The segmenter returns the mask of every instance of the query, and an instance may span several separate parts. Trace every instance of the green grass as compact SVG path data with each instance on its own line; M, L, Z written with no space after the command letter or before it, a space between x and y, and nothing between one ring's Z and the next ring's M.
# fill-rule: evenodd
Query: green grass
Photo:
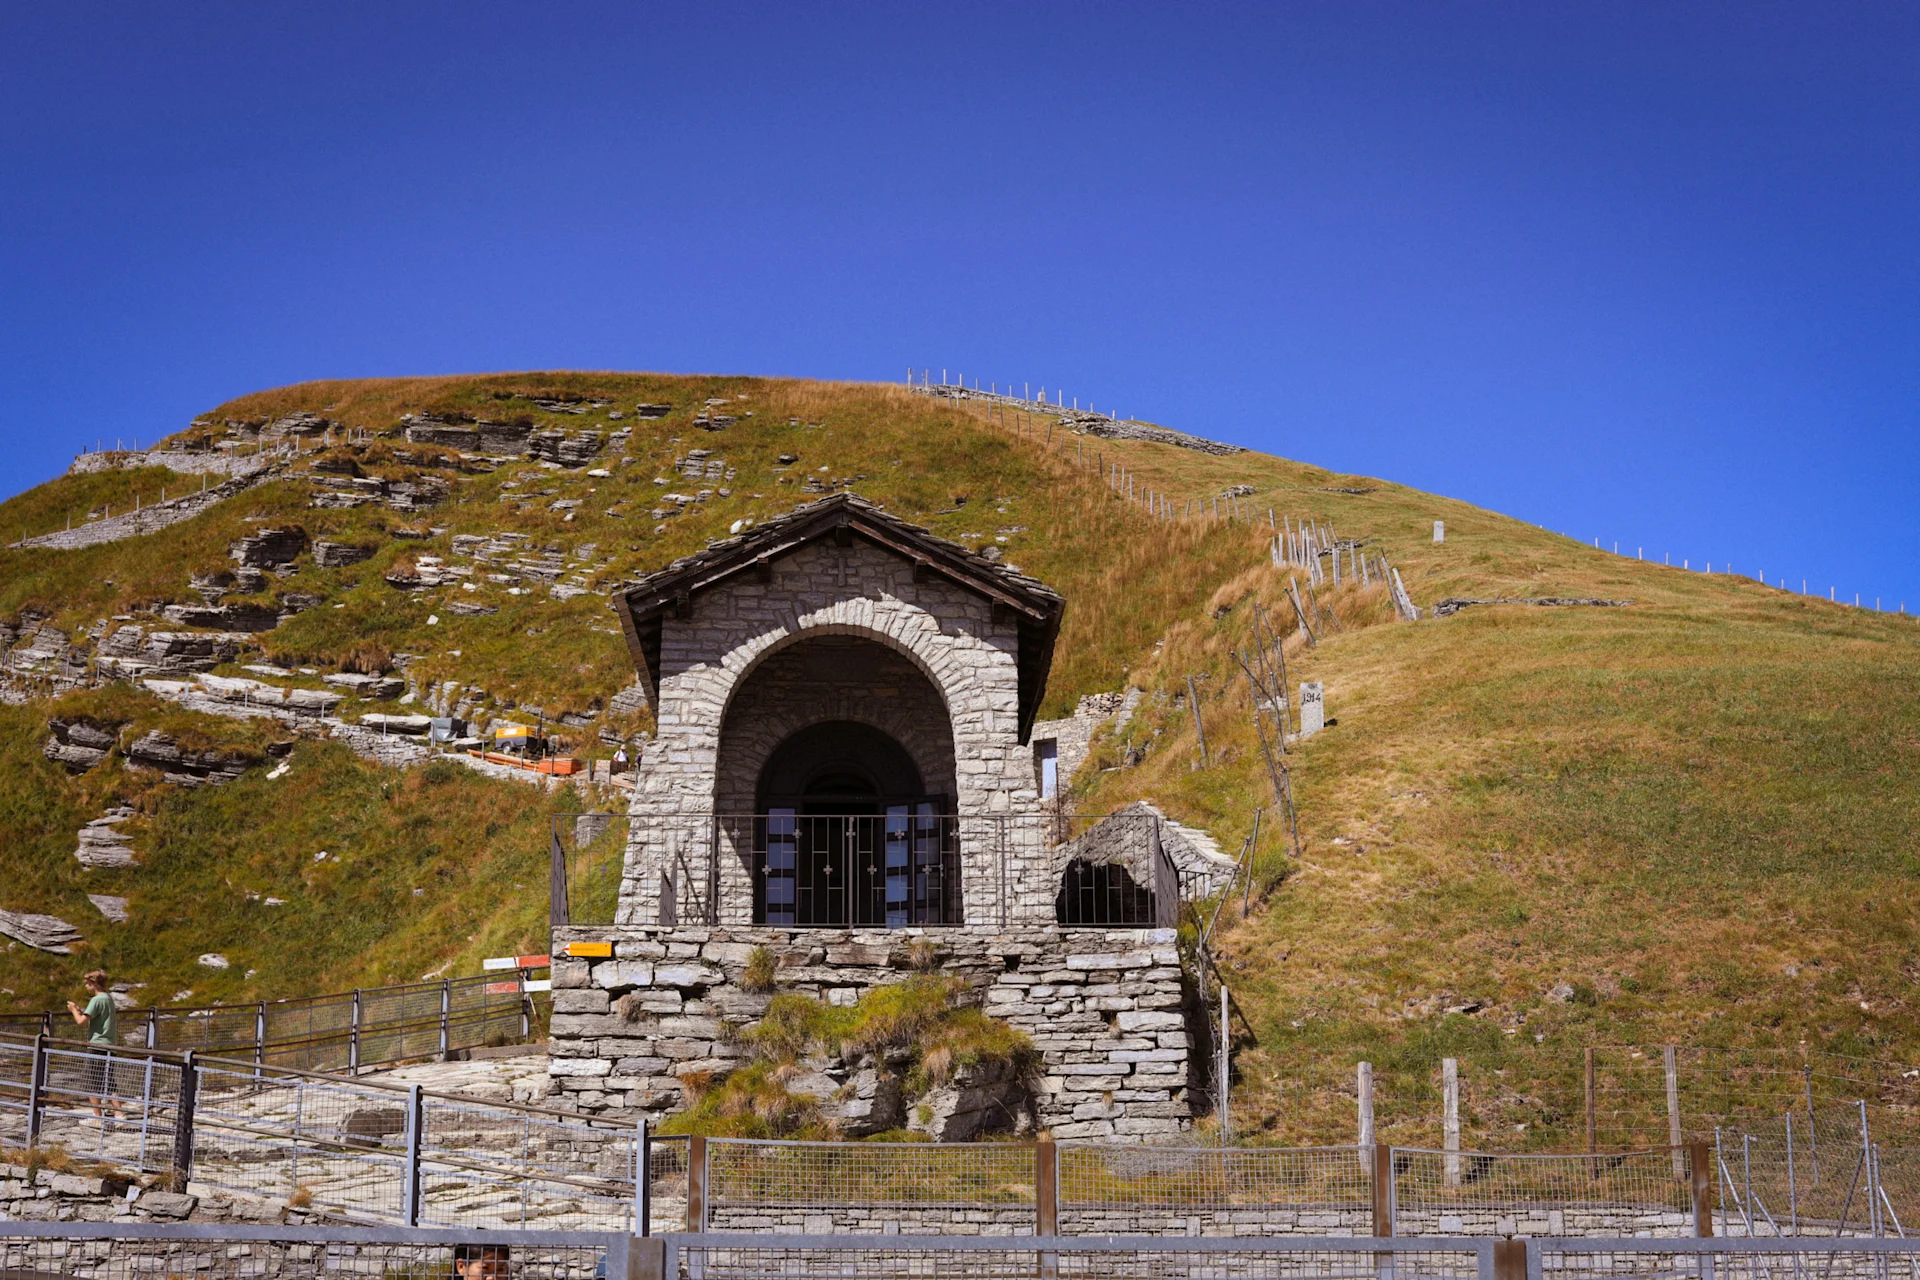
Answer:
M569 555L594 542L599 586L645 572L803 499L802 478L842 479L902 516L1007 557L1062 591L1069 602L1043 715L1063 714L1082 694L1136 684L1150 695L1120 739L1099 741L1075 799L1090 810L1145 797L1238 848L1270 796L1233 647L1247 643L1254 601L1289 619L1261 526L1153 522L1110 495L1088 460L1116 461L1177 501L1253 484L1242 510L1329 522L1392 557L1421 605L1454 596L1598 595L1633 599L1630 609L1472 608L1448 619L1398 624L1380 591L1330 593L1349 628L1308 649L1289 639L1290 680L1322 679L1336 725L1292 753L1304 848L1297 859L1275 822L1262 823L1250 917L1227 907L1219 949L1240 1004L1237 1103L1244 1128L1276 1138L1351 1137L1351 1107L1330 1092L1360 1055L1394 1066L1407 1116L1420 1112L1436 1054L1463 1055L1488 1125L1551 1127L1567 1112L1561 1083L1532 1094L1496 1070L1565 1082L1567 1056L1590 1044L1821 1047L1872 1058L1920 1055L1911 991L1920 973L1910 809L1920 770L1920 632L1915 622L1806 600L1741 579L1642 564L1447 498L1255 453L1216 458L1168 446L1029 433L896 388L741 378L581 373L303 384L240 399L207 415L214 424L305 409L384 435L352 456L364 472L440 474L452 496L425 515L310 509L302 480L274 481L153 537L83 551L0 554L0 617L40 607L71 630L185 595L188 572L227 564L227 544L265 522L299 522L315 536L381 540L372 562L331 572L303 564L274 589L323 593L327 602L260 638L263 649L325 667L367 637L419 657L416 678L458 680L527 706L588 712L633 677L605 597L511 596L491 582L405 595L381 579L398 557L448 554L451 534L515 530ZM538 933L545 797L477 779L406 783L325 747L302 743L287 778L163 801L151 821L180 852L180 888L156 903L187 920L113 955L158 986L211 988L186 951L226 947L285 995L306 984L405 976ZM6 710L13 786L0 812L29 870L3 905L73 906L72 830L103 807L109 780L64 780L37 758L43 706ZM485 475L396 447L399 415L427 411L634 430L627 462L607 455L605 479L511 462ZM663 522L648 515L663 491L708 488L667 468L689 448L711 448L737 470L730 490ZM506 394L566 392L675 405L662 421L549 414ZM224 881L263 890L269 878L334 904L262 930ZM103 500L92 477L59 480L0 509L47 520ZM1200 672L1210 755L1200 768L1184 677ZM695 410L721 395L740 421L720 434L693 428ZM297 858L338 845L352 860L311 885ZM444 834L437 823L490 805L500 816ZM450 616L454 597L499 605L494 617ZM53 980L11 981L24 1005L43 1002ZM392 539L400 524L445 529L423 542ZM524 512L500 495L521 490L553 490ZM1578 997L1563 1004L1545 994L1563 981ZM580 498L572 523L548 504Z
M71 957L49 956L13 943L4 953L9 1006L51 1008L78 989L80 972L100 964L116 978L144 982L141 1000L164 1004L178 991L192 990L192 1003L270 998L420 979L428 971L473 972L484 955L544 950L546 934L546 836L549 813L578 807L583 797L487 778L448 762L400 772L369 764L337 744L300 740L279 779L260 767L223 786L184 791L113 758L77 778L39 756L47 707L0 707L0 749L11 785L0 792L0 822L10 837L8 907L53 913L80 927L88 942ZM279 733L271 722L237 722L188 712L121 687L63 698L51 710L126 725L123 741L156 727L194 747L256 752ZM78 826L123 799L140 811L120 828L130 835L141 865L130 869L85 869L73 857ZM84 897L89 891L128 897L131 919L124 926L107 923ZM225 954L233 967L219 972L195 962L205 951Z

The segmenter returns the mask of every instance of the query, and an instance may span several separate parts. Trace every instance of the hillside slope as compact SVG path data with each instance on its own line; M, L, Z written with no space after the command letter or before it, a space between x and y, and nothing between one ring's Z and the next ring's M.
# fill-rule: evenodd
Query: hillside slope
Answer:
M229 601L284 610L290 593L315 597L220 673L269 657L290 671L335 669L369 643L395 655L423 700L453 681L473 715L557 720L591 753L648 723L613 702L632 674L603 592L752 520L846 487L972 547L996 547L1069 600L1044 715L1064 714L1082 695L1136 685L1147 695L1120 735L1101 739L1074 786L1083 809L1145 797L1238 848L1271 796L1234 647L1248 645L1255 602L1291 633L1285 571L1270 564L1268 517L1324 523L1390 557L1422 607L1447 597L1600 597L1633 602L1616 608L1474 605L1448 617L1398 623L1379 588L1321 590L1338 619L1316 645L1286 640L1291 679L1324 681L1331 727L1292 748L1302 852L1263 814L1249 916L1228 904L1215 948L1239 1001L1240 1126L1287 1138L1350 1136L1351 1114L1326 1101L1356 1055L1423 1063L1443 1048L1493 1064L1522 1050L1623 1042L1824 1047L1881 1058L1914 1055L1915 860L1907 823L1920 765L1920 634L1912 620L1850 610L1732 578L1641 564L1449 499L1277 458L1090 437L1044 419L877 387L718 377L530 374L304 385L254 395L213 410L174 443L303 440L277 478L161 534L79 551L7 551L0 563L0 620L38 612L71 637L185 601L249 531L298 523L309 538L373 547L365 562L325 570L303 556ZM10 776L27 777L4 821L25 866L0 905L83 918L86 891L128 892L134 923L94 928L120 968L192 975L192 958L150 912L181 909L148 878L192 864L202 902L247 902L246 858L263 857L291 884L296 847L349 848L380 894L314 893L297 934L299 961L265 954L252 985L222 974L234 993L281 994L472 959L478 946L538 940L544 813L594 800L422 769L396 774L303 738L288 775L151 798L150 866L83 873L72 860L73 828L131 783L66 775L36 757L51 701L9 709ZM0 529L52 530L108 501L103 478L71 475L0 505ZM1185 507L1241 485L1241 521L1155 520L1105 483L1113 465ZM83 963L8 951L8 999L37 1005ZM481 459L459 442L487 430L542 434L557 465ZM440 814L493 805L484 837L434 832ZM247 852L249 821L286 833L271 856ZM1185 693L1197 679L1209 749L1203 765ZM145 698L139 715L187 715Z

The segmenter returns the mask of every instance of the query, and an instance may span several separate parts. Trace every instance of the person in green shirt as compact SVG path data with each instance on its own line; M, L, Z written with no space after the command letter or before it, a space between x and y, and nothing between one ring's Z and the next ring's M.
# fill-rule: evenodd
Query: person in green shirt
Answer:
M113 1046L117 1044L116 1007L108 989L108 975L105 970L96 969L85 974L83 980L89 999L84 1007L71 1000L66 1004L76 1025L87 1026L90 1046ZM90 1058L87 1071L88 1089L94 1117L99 1121L112 1094L110 1055L103 1051Z

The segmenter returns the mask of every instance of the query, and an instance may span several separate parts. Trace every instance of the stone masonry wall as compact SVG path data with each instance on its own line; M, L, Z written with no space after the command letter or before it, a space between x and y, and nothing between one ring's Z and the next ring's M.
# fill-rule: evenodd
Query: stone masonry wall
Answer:
M980 995L984 1011L1028 1032L1044 1059L1034 1118L1058 1138L1167 1139L1191 1126L1188 1073L1192 1041L1183 1016L1183 975L1172 930L1063 930L1051 926L999 929L805 930L757 927L574 926L555 930L549 1070L561 1104L589 1110L666 1113L684 1104L683 1075L732 1069L743 1056L737 1037L763 1014L771 996L743 991L738 982L755 946L766 946L778 959L778 988L849 1005L867 988L900 980L913 971L909 945L924 937L939 947L938 972L966 979ZM614 955L603 959L562 958L570 941L611 942ZM615 1007L627 995L628 1015Z
M660 921L661 879L689 849L704 862L708 828L675 815L714 813L723 732L736 694L763 661L810 636L837 634L872 640L897 652L921 671L941 695L951 734L956 811L964 816L1038 813L1030 753L1019 743L1017 627L1011 619L995 620L989 601L934 575L917 582L912 563L863 543L845 547L816 543L772 563L770 582L745 574L693 598L689 616L665 619L662 632L656 736L640 761L618 918L625 925ZM1022 923L1050 920L1053 898L1042 828L1017 825L1006 840L963 839L960 852L963 882L974 887L994 881L1004 862L1013 885L1011 918ZM999 895L974 892L967 897L968 924L999 921ZM719 918L736 921L750 897L743 884L728 882Z

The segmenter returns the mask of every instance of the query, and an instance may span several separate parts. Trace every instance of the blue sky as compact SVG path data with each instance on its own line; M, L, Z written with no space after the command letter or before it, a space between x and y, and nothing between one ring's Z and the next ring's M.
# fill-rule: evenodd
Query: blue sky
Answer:
M0 17L0 486L12 493L57 473L85 440L154 438L240 392L319 377L573 367L899 379L909 364L1058 387L1102 406L1328 466L1413 483L1576 535L1919 607L1920 9L1912 5L1343 3L1311 5L380 5L6 6Z

